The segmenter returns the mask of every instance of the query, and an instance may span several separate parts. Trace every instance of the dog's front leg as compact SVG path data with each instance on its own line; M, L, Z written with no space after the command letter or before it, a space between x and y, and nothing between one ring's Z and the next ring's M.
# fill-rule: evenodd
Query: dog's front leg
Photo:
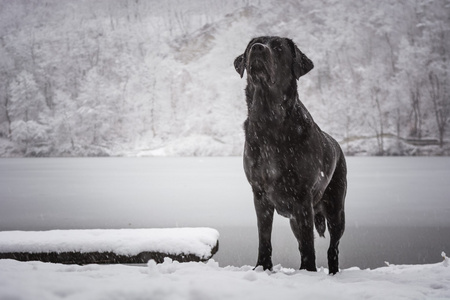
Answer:
M274 209L273 205L270 204L265 197L264 193L260 192L254 191L254 203L257 217L258 233L259 240L258 257L257 263L255 268L259 266L262 266L264 270L271 270L273 266L272 261L272 251L271 238L273 221Z
M304 269L308 271L316 271L316 261L314 243L314 228L313 221L314 223L313 209L310 201L306 201L303 203L298 205L294 215L290 220L291 227L298 242L301 256L301 264L300 269Z

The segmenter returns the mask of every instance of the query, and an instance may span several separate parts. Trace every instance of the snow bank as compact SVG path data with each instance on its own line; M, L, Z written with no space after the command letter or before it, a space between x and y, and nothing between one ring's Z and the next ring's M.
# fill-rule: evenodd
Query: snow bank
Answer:
M251 266L221 268L213 259L205 263L180 263L167 259L160 265L151 260L146 267L117 265L89 265L85 266L52 264L37 262L29 262L23 263L11 260L0 260L0 299L141 299L259 299L365 299L448 299L450 295L450 270L447 257L443 263L427 265L393 265L373 270L362 270L356 267L343 270L335 276L329 276L326 268L314 273L283 268L279 265L274 267L274 272L258 270L254 271Z
M201 258L208 258L212 255L211 251L218 243L219 234L217 230L209 228L178 228L154 229L143 229L73 230L29 231L8 231L0 232L0 253L8 253L17 252L21 253L76 252L84 253L97 252L111 252L116 254L129 256L138 254L144 252L158 252L172 254L193 254Z

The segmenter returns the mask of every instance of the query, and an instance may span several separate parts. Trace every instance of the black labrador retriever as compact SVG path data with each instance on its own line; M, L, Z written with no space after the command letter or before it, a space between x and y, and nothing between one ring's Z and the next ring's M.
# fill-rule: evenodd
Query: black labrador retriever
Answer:
M301 256L301 269L316 271L314 241L314 224L320 236L324 236L326 226L330 234L330 245L328 251L329 274L338 273L338 246L344 231L345 223L344 204L347 184L345 159L339 144L330 136L320 129L298 97L297 80L313 68L313 62L306 57L290 39L277 37L258 37L250 41L244 53L235 59L234 64L236 70L241 76L247 71L246 101L248 108L248 117L244 124L245 134L244 167L247 178L252 187L258 226L259 246L257 266L261 266L265 269L272 269L272 254L271 237L274 209L279 214L290 219L290 225L298 242Z

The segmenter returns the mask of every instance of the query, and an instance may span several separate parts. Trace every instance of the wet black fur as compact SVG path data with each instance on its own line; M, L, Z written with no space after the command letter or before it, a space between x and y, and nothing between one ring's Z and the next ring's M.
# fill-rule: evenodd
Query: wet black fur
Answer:
M272 269L272 255L271 236L274 210L290 219L291 227L298 241L301 258L301 269L315 271L314 224L320 236L324 236L326 226L330 234L330 245L328 251L328 262L330 275L338 272L338 245L344 231L345 224L344 203L347 188L345 158L339 145L333 138L320 129L298 97L297 80L313 68L313 64L290 39L275 37L259 37L250 41L244 53L235 59L234 65L241 78L247 70L247 86L245 90L248 112L248 117L244 124L245 134L244 167L247 178L252 187L258 224L259 246L257 266L261 266L265 269Z

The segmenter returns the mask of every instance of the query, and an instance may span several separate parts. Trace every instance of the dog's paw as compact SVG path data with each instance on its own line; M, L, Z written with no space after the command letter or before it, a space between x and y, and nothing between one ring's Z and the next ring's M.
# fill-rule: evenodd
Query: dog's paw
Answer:
M273 267L272 263L271 262L269 263L257 263L257 264L254 268L253 270L258 271L265 271L267 270L272 271Z

